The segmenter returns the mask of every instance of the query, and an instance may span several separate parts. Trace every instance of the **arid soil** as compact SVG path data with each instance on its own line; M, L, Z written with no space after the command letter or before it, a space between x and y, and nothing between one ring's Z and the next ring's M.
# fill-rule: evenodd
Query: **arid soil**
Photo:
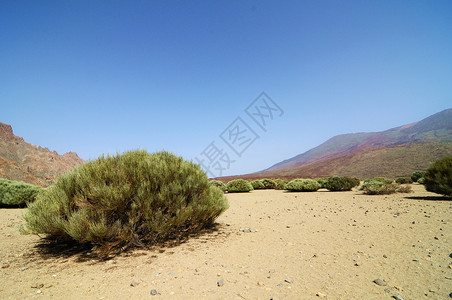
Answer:
M395 294L404 299L448 299L452 289L452 201L425 191L423 186L414 184L412 194L398 194L387 196L369 196L357 191L339 192L290 193L272 190L227 195L231 207L219 218L217 227L174 247L139 249L123 254L107 261L94 260L86 251L78 252L68 246L54 247L39 246L40 238L33 235L21 235L18 230L25 209L0 209L0 299L278 299L391 299ZM373 283L378 278L388 285L383 286Z

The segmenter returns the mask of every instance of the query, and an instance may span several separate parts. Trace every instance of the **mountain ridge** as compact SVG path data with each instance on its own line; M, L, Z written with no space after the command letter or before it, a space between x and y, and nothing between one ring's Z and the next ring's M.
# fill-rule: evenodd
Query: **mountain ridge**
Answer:
M0 122L0 177L15 180L22 181L43 186L47 186L51 184L57 176L72 169L76 166L80 165L85 162L74 152L68 152L60 155L55 151L51 151L45 147L38 146L25 142L23 138L18 136L14 135L13 130L11 125Z

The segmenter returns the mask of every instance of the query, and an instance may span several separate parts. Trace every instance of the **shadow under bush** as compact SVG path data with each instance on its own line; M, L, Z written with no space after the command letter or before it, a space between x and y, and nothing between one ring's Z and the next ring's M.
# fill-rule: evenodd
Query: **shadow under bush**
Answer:
M194 232L212 225L215 219L228 208L227 200L220 189L210 184L205 173L194 163L185 161L180 157L167 152L150 154L145 151L131 151L117 156L103 156L94 161L89 162L58 178L54 185L39 195L36 202L32 203L24 217L31 233L46 234L52 239L60 241L74 240L82 244L91 244L101 253L120 252L132 246L140 246L154 244L184 233Z

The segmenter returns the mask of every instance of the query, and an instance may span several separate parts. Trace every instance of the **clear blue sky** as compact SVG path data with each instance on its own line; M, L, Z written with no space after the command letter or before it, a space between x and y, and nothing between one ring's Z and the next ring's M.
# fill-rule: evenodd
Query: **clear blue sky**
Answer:
M31 143L47 147L60 153L75 151L85 160L94 159L101 154L140 148L152 152L165 149L191 160L198 156L212 141L235 161L222 175L242 174L264 169L282 160L304 152L337 134L367 131L378 131L417 121L452 106L452 1L227 1L0 1L0 122L11 124L15 133ZM260 137L239 157L218 137L237 117L241 117ZM264 90L285 113L268 122L265 133L243 111Z

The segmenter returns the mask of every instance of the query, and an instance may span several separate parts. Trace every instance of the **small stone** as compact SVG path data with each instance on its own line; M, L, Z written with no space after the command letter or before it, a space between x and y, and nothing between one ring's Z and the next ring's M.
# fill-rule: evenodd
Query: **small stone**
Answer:
M44 287L44 284L40 283L41 284L36 284L31 286L31 288L33 288L40 289Z
M158 294L159 294L156 289L152 289L150 292L150 294L154 296Z
M291 284L294 282L290 279L285 279L284 281L290 284Z
M217 285L218 287L222 287L224 284L224 280L222 279L217 281Z
M385 254L384 253L383 258L387 258L387 255Z
M416 258L412 260L415 262L419 262L419 259Z
M28 269L28 267L23 267L19 270L24 271Z
M355 266L361 266L361 262L357 262L356 261Z
M9 268L10 266L10 264L4 264L3 266L2 264L2 269Z
M37 294L41 294L43 292L41 290L37 290L36 293Z
M404 300L404 298L397 294L393 294L392 297L397 300Z
M326 294L319 292L315 295L320 298L325 298L326 296Z
M381 286L387 286L387 284L384 280L380 279L375 279L373 282L378 285Z
M139 283L135 281L132 281L130 284L130 286L135 287L139 285Z
M257 281L257 285L260 286L264 286L264 283L259 281L258 283Z

